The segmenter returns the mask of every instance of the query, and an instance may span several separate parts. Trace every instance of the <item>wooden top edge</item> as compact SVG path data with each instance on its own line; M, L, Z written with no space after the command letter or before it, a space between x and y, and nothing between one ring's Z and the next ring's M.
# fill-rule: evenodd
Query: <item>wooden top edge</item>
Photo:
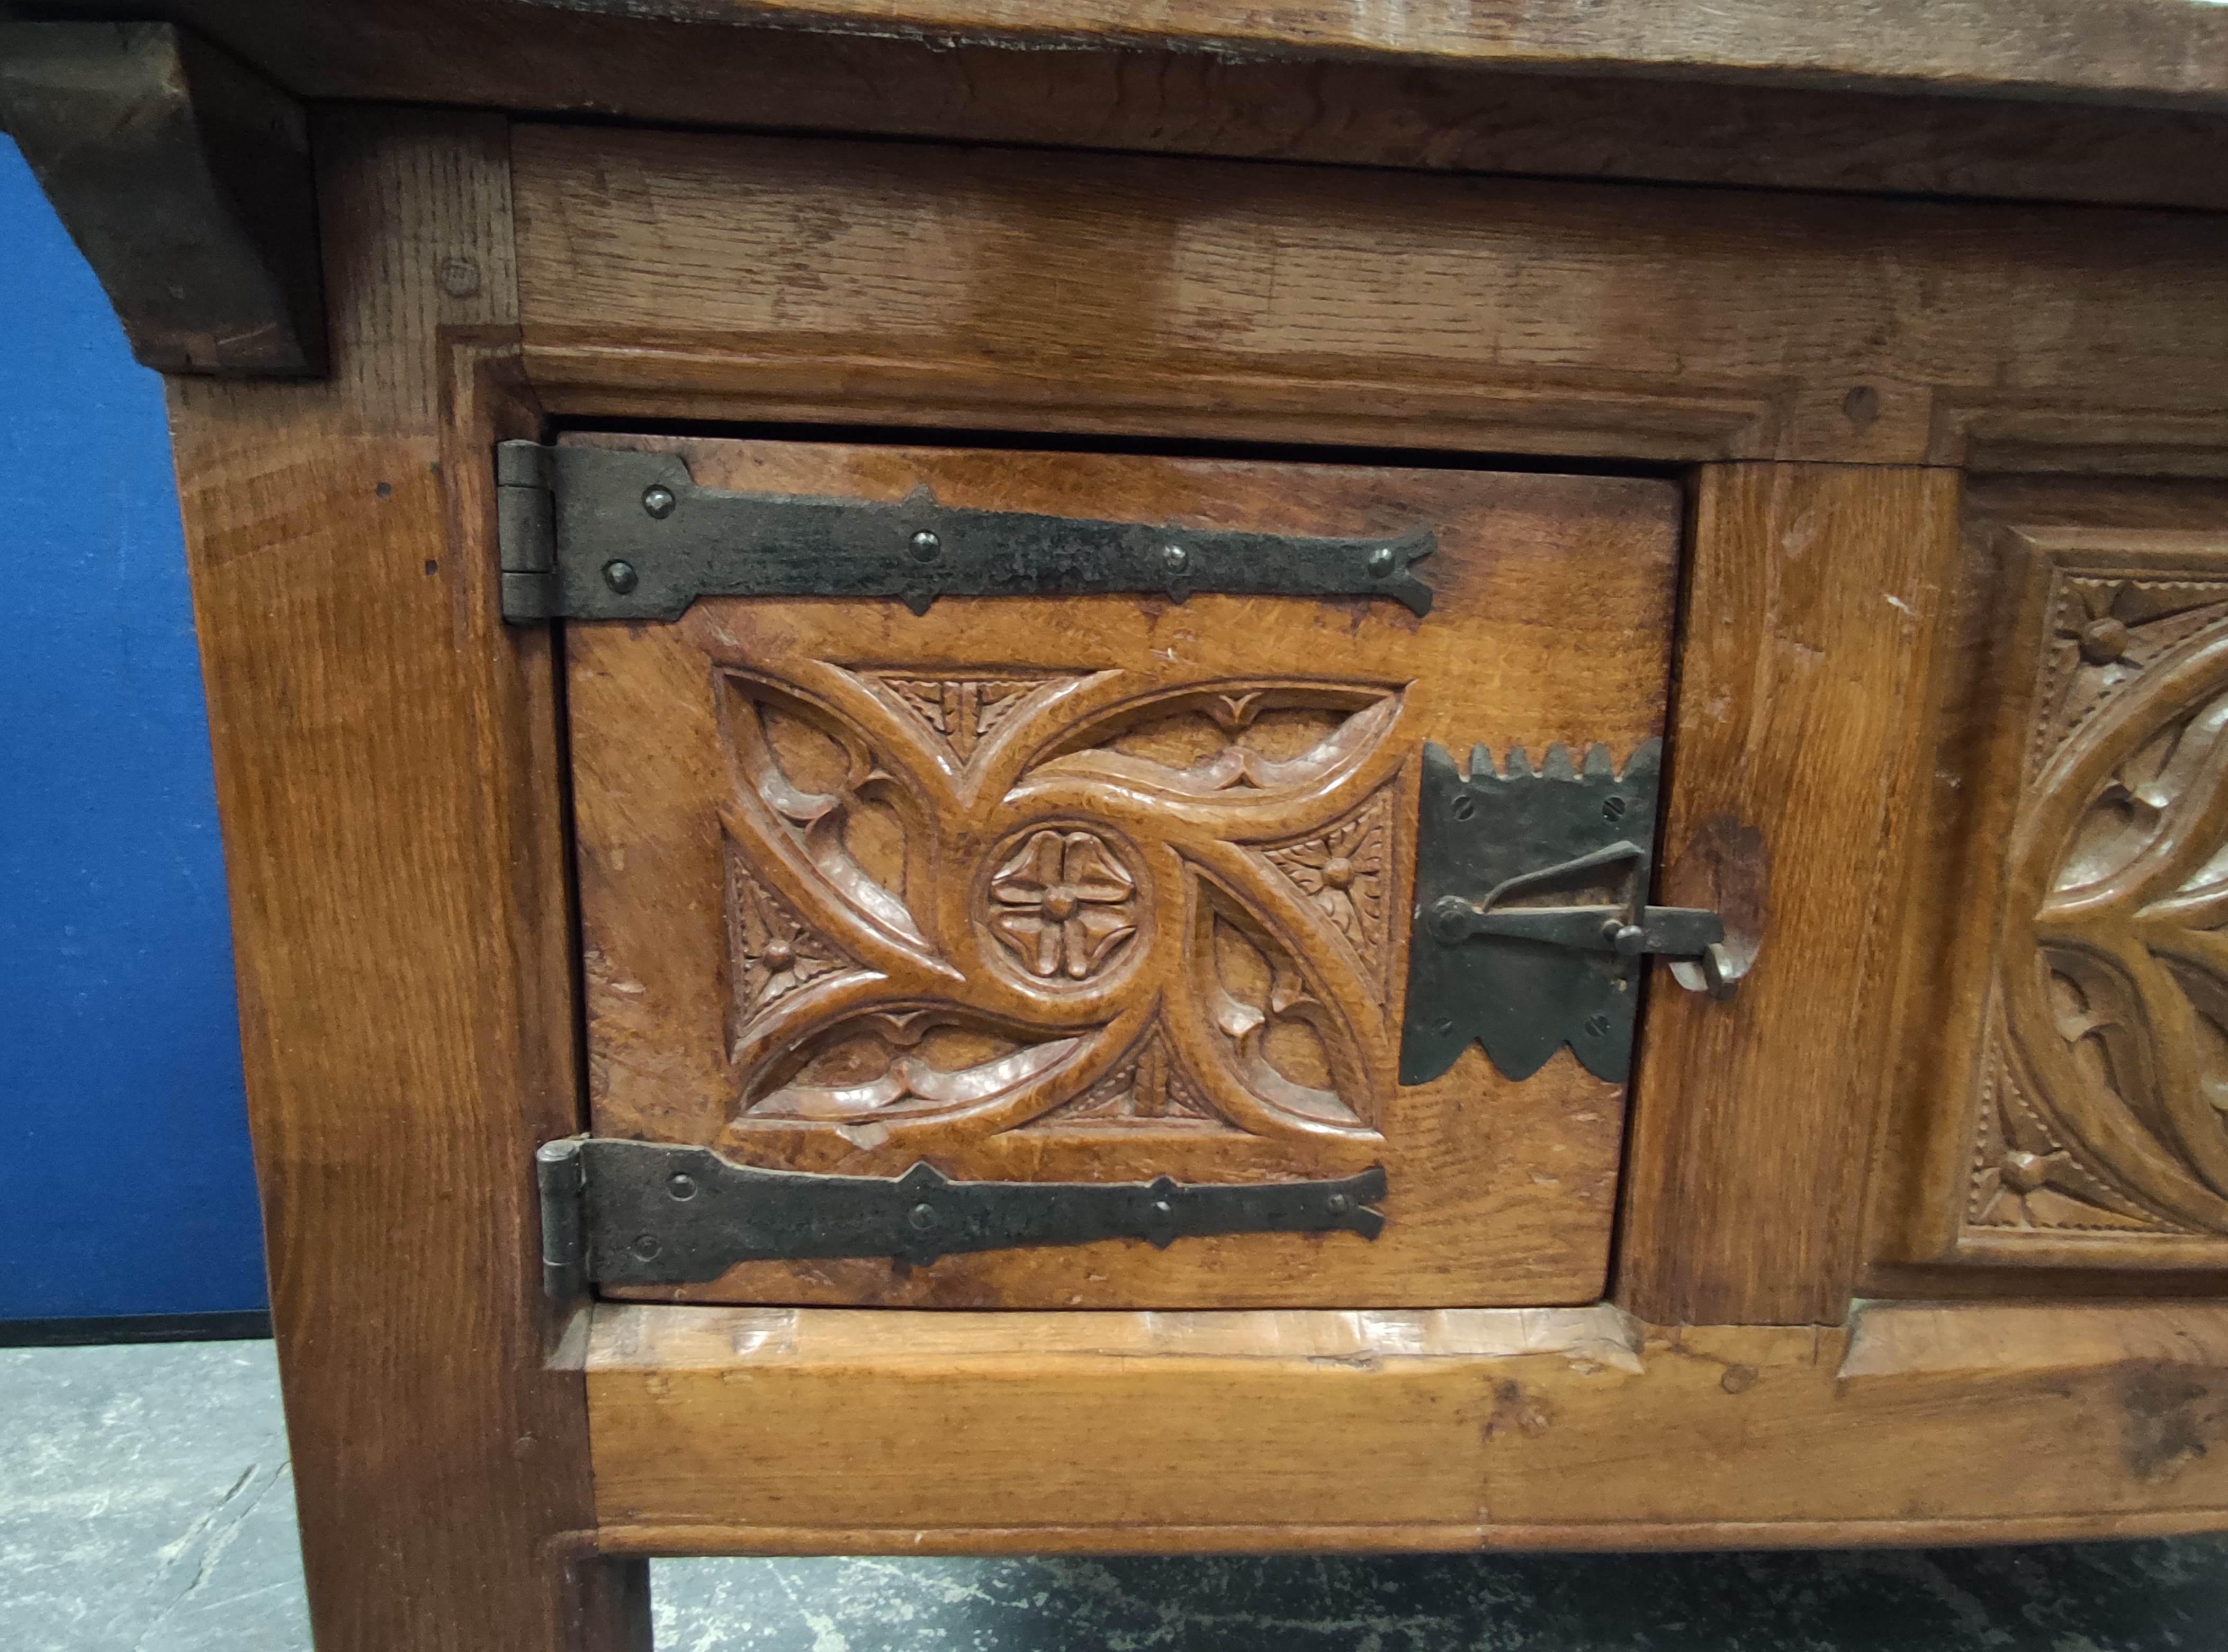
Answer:
M1465 5L1389 6L1356 0L527 0L546 9L682 22L767 25L1041 48L1116 47L1276 58L1356 58L1672 78L1746 80L1834 87L2210 106L2228 101L2228 9L2200 0L1861 0L1823 7L1807 0L1768 0L1730 9L1649 0L1482 0Z
M1487 1356L1553 1355L1636 1372L1641 1368L1638 1324L1610 1304L1545 1309L1400 1310L1252 1310L1160 1312L980 1312L860 1309L709 1308L602 1302L593 1309L586 1360L587 1370L729 1368L739 1364L950 1361L973 1358L1154 1357L1362 1361Z

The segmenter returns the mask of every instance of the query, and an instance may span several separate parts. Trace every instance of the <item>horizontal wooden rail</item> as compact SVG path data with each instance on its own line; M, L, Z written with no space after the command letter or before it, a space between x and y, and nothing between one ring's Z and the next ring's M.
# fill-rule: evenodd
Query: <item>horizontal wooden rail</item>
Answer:
M1867 1307L1843 1328L1646 1328L1612 1309L1064 1315L604 1305L595 1311L586 1358L601 1547L633 1554L1683 1546L2042 1540L2228 1527L2228 1303L2185 1305Z

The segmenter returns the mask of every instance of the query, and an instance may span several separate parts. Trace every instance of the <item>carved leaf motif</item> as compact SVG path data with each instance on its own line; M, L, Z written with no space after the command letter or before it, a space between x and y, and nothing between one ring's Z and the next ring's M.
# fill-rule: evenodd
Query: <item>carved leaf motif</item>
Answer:
M1184 1072L1157 1022L1099 1080L1079 1095L1025 1126L1034 1131L1053 1131L1072 1126L1172 1128L1198 1130L1226 1130L1233 1129Z
M2067 1149L2024 1092L2000 1029L1992 1027L1984 1060L1982 1111L1974 1162L1968 1218L1976 1226L2001 1228L2065 1230L2162 1230L2167 1226L2089 1169Z
M1387 939L1392 800L1388 788L1375 794L1362 808L1321 834L1265 849L1265 856L1309 898L1312 905L1346 937L1367 966L1372 987L1382 996Z
M971 1110L1002 1098L1060 1066L1081 1042L1073 1035L1031 1042L977 1024L957 1011L937 1008L874 1013L840 1022L819 1036L807 1059L784 1082L752 1103L747 1111L753 1117L843 1121L894 1116L919 1117Z
M738 766L782 832L791 838L842 906L868 927L918 953L931 951L903 898L907 828L901 785L877 763L868 737L830 711L755 680L731 676L725 724Z
M1029 834L991 876L989 894L996 907L989 925L1033 976L1079 982L1099 973L1136 933L1138 921L1136 881L1100 836L1087 830L1045 829Z
M1033 776L1068 777L1111 783L1145 792L1193 798L1234 796L1247 801L1322 787L1365 761L1392 727L1399 707L1399 694L1382 688L1269 683L1229 688L1196 688L1148 697L1092 720L1062 741L1030 772Z
M942 676L879 669L860 674L881 688L939 738L963 768L982 746L1031 695L1075 680L1075 675L1045 672L1015 672L990 676Z
M2039 1201L2070 1193L2133 1219L2187 1233L2228 1233L2228 631L2205 620L2228 587L2174 581L2172 592L2144 593L2138 581L2073 583L2061 610L2082 659L2071 689L2045 671L2045 719L2064 717L2067 706L2089 705L2041 768L2013 836L2001 990L2006 1032L2022 1085L1997 1079L1996 1117L2008 1143L1986 1195L1976 1182L1974 1221L2000 1226L2018 1193L2018 1212L2031 1226ZM2143 601L2161 611L2148 623L2183 639L2180 647L2154 650L2146 642ZM2018 1105L2032 1107L2027 1139L2020 1137Z
M2073 577L2062 581L2052 639L2046 656L2029 779L2076 729L2147 667L2206 627L2228 616L2228 592L2218 581Z
M1198 905L1198 927L1192 951L1193 985L1241 1084L1267 1108L1312 1124L1356 1128L1363 1121L1338 1090L1340 1070L1353 1071L1343 1028L1312 988L1301 965L1287 947L1220 892L1207 892Z

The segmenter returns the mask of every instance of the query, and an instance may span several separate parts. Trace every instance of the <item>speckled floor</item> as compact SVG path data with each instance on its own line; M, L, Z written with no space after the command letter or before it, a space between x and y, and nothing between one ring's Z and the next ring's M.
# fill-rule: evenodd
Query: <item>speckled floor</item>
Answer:
M2017 1652L2210 1652L2228 1648L2228 1539L1989 1550L1634 1557L1397 1557L1362 1559L915 1560L701 1561L660 1563L654 1581L659 1652L1892 1652L1972 1648ZM291 1485L267 1342L0 1350L0 1652L306 1652L308 1642L292 1523Z

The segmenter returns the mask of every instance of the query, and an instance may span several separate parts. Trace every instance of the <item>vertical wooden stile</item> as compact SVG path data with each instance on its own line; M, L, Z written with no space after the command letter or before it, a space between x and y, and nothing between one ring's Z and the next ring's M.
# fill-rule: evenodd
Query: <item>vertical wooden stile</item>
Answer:
M551 659L547 633L505 631L497 617L490 481L470 458L509 425L499 368L515 330L506 125L499 118L360 111L324 118L315 135L336 358L330 381L304 386L171 381L172 418L230 880L247 1082L313 1626L321 1652L429 1652L506 1647L636 1652L650 1645L641 1563L571 1562L592 1522L582 1378L545 1363L556 1327L536 1290L531 1155L536 1142L578 1127Z
M1661 855L1663 900L1720 910L1736 954L1754 962L1730 1002L1657 989L1642 1021L1615 1297L1629 1310L1657 1323L1840 1323L1848 1307L1867 1147L1882 1099L1907 840L1929 752L1936 620L1956 552L1956 471L1912 467L1729 464L1702 468L1694 511Z

